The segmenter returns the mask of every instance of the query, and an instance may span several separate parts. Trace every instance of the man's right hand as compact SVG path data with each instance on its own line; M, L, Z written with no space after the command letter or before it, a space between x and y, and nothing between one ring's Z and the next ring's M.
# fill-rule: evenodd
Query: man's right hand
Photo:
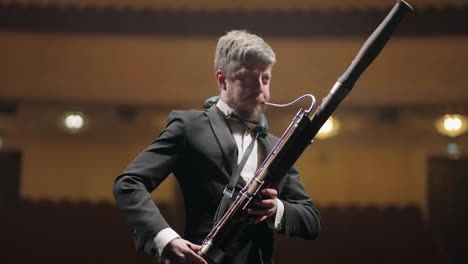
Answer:
M200 256L196 253L201 249L201 247L181 238L175 238L168 243L164 248L161 255L161 262L164 264L179 264L190 263L188 264L196 263L207 264L207 262Z

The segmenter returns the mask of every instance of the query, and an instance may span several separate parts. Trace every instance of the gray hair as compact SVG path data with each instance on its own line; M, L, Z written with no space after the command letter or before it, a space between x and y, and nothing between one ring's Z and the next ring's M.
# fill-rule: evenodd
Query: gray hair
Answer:
M263 63L272 65L276 63L276 55L270 46L260 37L243 30L233 30L228 32L219 39L216 50L214 63L215 71L220 70L223 74L229 78L231 73L239 68L250 59L253 58Z

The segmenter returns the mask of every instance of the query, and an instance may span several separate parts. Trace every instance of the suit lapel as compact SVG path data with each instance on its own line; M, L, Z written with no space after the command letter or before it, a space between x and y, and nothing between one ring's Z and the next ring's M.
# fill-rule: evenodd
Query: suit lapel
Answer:
M264 138L259 137L259 146L263 147L262 148L264 159L266 158L271 151L275 145L276 143L272 141L270 137L268 136Z
M226 176L229 178L237 164L237 149L236 144L228 125L226 122L224 114L214 105L207 110L206 109L206 114L210 122L213 131L216 137L218 143L223 153L224 161L227 174Z

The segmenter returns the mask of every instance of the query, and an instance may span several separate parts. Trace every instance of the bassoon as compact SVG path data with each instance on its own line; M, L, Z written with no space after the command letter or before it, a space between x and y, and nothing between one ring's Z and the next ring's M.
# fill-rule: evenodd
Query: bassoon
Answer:
M252 178L240 192L224 214L214 226L202 244L202 248L198 253L210 264L222 263L223 256L234 254L240 239L249 224L247 220L247 210L251 205L251 200L257 196L258 191L266 187L273 188L277 186L313 139L323 125L351 90L358 79L365 70L379 54L403 18L414 9L403 0L398 0L386 17L368 38L348 68L338 79L326 97L324 97L320 105L310 117L310 110L300 109L277 143L259 167Z

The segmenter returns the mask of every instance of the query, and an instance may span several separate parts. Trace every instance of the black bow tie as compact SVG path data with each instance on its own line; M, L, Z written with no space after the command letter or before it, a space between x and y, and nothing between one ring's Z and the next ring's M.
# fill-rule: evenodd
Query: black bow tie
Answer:
M238 123L246 127L246 128L254 130L253 129L260 123L257 121L252 121L244 119L240 117L236 114L235 113L231 113L226 117L227 119Z
M236 122L249 129L250 129L256 133L258 133L260 137L265 137L267 134L267 128L261 124L262 123L256 120L254 121L244 119L240 117L236 114L235 113L231 113L225 117L228 118L226 119Z

